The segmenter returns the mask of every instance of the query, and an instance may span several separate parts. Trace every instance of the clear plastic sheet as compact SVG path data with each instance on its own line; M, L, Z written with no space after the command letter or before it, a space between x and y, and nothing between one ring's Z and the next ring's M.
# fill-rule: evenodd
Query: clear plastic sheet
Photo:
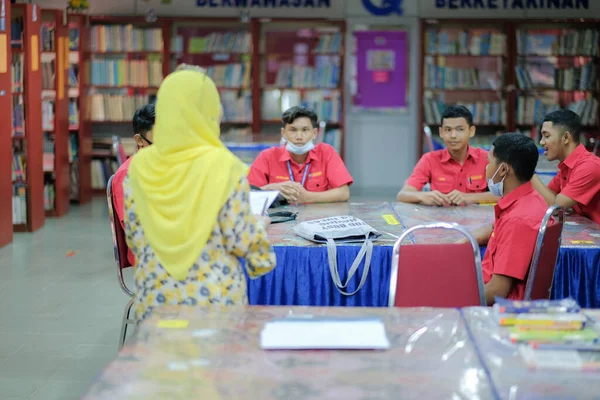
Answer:
M491 315L491 308L472 307L462 310L475 342L490 375L500 399L600 399L600 371L582 371L530 369L523 360L517 346L507 339L507 328L498 327ZM579 352L583 362L599 363L600 359L598 352Z
M262 400L331 399L358 400L393 399L494 399L494 395L459 312L452 309L251 307L209 310L176 306L156 310L151 318L143 323L131 343L127 345L91 387L84 399L258 399ZM381 317L393 348L385 351L266 351L259 349L259 335L266 321L291 315L365 317ZM172 320L170 329L157 327L168 319Z

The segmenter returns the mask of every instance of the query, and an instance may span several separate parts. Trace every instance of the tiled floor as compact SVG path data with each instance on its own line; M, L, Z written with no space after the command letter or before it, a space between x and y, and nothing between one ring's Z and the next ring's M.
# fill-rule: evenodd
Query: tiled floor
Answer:
M17 234L12 244L0 249L0 399L63 400L78 399L106 364L115 357L123 309L128 299L117 283L106 205L103 198L97 198L91 204L81 207L73 206L68 215L60 219L48 219L43 229L33 234ZM388 200L394 198L394 191L370 192L369 199ZM364 192L353 190L352 201L362 201L366 199Z

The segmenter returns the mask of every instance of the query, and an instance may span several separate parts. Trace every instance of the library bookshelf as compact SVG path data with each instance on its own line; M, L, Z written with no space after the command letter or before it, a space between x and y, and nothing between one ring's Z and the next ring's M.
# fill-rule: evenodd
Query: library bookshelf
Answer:
M12 149L12 198L13 232L35 231L41 228L45 222L44 207L44 188L42 118L42 85L40 39L41 27L41 12L39 6L27 4L12 4L10 12L10 24L11 28L10 49L12 58L11 67L12 123L11 131Z
M41 14L42 18L41 27L41 58L42 88L41 98L42 104L43 156L44 188L44 208L46 217L60 217L68 212L70 202L69 161L69 130L68 65L68 27L66 17L62 10L42 9Z
M4 246L12 242L13 236L13 178L12 174L13 156L13 124L3 123L0 126L0 247ZM13 94L12 68L11 33L10 28L12 28L11 7L7 4L9 0L0 0L0 6L5 12L4 16L0 16L0 18L5 18L0 25L0 52L0 77L0 120L5 121L12 121L13 105L13 99L17 96ZM4 30L1 30L1 26L4 26Z
M520 131L539 141L539 130L545 114L560 107L571 109L581 115L585 137L598 137L600 117L598 105L599 95L598 35L600 24L595 20L534 20L524 21L490 20L422 20L421 25L421 47L420 68L422 72L419 114L420 126L429 125L436 134L444 108L451 104L463 104L473 112L477 135L472 142L475 146L488 148L496 135L510 131ZM418 130L419 156L423 153L423 133Z

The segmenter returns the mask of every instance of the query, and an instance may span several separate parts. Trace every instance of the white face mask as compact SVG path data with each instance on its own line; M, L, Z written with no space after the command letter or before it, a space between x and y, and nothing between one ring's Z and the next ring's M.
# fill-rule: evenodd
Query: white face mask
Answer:
M286 146L286 150L287 150L291 153L298 155L302 155L307 153L312 150L315 146L312 140L301 146L299 146L289 142L287 142Z
M506 176L504 176L500 182L496 183L494 183L493 179L496 175L501 167L501 164L497 169L492 178L488 179L488 187L491 193L496 196L501 197L503 196L503 182Z

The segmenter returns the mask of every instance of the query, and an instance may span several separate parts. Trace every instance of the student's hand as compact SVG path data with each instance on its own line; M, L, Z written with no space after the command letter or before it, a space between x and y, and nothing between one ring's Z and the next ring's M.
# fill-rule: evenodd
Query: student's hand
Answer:
M421 196L421 204L425 205L434 206L442 206L450 203L446 195L436 190L434 191L426 192L422 192L420 196Z
M276 190L280 192L283 197L291 203L295 203L298 196L299 192L298 186L302 186L295 182L291 182L287 181L289 182L284 182L266 185L263 189L268 190Z
M297 203L308 203L312 202L310 197L311 193L307 190L299 183L294 183L298 186L296 187L297 193L295 201Z
M464 193L457 190L452 191L446 195L448 200L449 200L450 204L455 205L465 205L469 203L468 200L468 195Z

